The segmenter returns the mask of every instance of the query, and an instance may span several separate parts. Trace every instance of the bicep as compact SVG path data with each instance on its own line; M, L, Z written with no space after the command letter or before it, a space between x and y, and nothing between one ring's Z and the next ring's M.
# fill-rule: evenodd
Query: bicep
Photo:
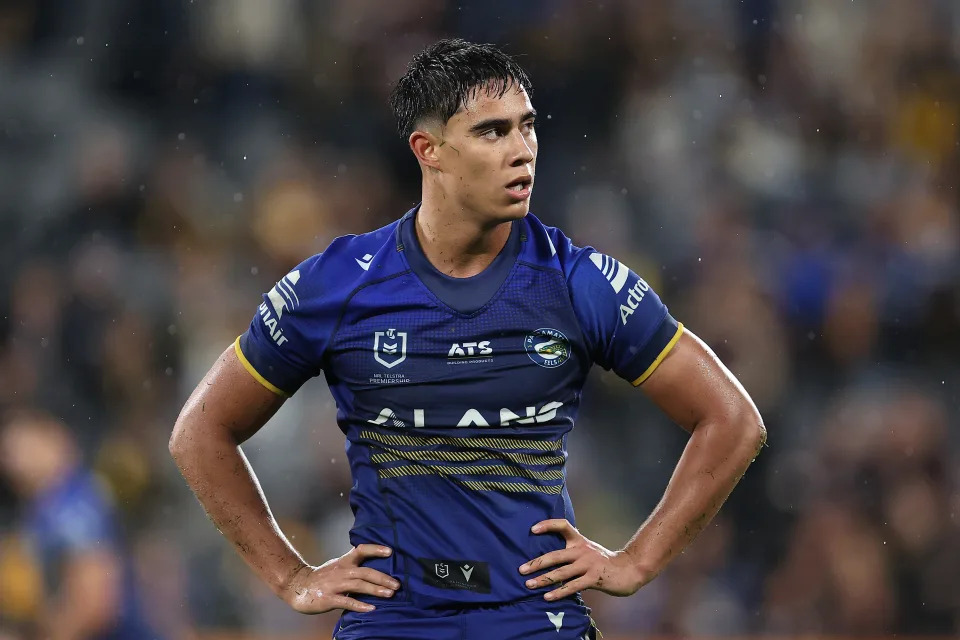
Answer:
M185 437L188 430L198 427L209 429L220 429L230 434L240 443L251 437L272 417L283 404L286 397L266 387L241 361L232 344L221 355L195 389L181 411L171 439L171 449L175 441Z
M690 433L701 422L708 420L732 421L748 412L753 412L759 420L759 414L743 387L707 345L689 330L684 330L678 341L659 365L640 387L655 404L671 419Z

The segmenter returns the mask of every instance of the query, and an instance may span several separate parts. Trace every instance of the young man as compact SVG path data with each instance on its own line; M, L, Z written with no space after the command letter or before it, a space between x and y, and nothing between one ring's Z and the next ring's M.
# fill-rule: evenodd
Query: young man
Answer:
M438 42L412 59L391 100L400 128L423 171L422 203L388 226L367 234L340 238L290 272L265 296L249 328L221 357L186 403L171 438L171 453L212 519L257 574L295 610L308 614L343 608L336 639L593 638L592 622L578 592L589 588L627 597L655 577L713 517L765 440L763 422L742 387L703 343L674 320L646 282L614 258L573 245L564 235L528 214L538 150L529 80L520 66L494 47L452 40ZM582 386L593 362L637 385L691 436L661 503L623 549L611 552L578 532L564 481L566 438L576 418ZM278 528L238 445L257 431L306 380L323 372L333 393L354 481L350 499L355 516L350 553L317 567L304 561Z

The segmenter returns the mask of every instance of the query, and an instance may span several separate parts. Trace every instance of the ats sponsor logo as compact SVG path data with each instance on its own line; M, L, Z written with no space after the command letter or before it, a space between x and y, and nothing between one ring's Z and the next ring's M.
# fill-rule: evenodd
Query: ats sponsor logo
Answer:
M448 352L447 363L451 365L473 363L492 362L493 349L490 345L490 341L473 342L453 343Z

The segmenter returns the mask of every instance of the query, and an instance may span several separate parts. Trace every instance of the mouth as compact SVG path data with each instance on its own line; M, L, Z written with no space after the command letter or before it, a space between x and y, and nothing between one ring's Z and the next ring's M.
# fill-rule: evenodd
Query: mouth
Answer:
M516 201L522 201L528 199L532 191L533 180L533 176L523 176L512 181L506 185L506 190L510 197Z

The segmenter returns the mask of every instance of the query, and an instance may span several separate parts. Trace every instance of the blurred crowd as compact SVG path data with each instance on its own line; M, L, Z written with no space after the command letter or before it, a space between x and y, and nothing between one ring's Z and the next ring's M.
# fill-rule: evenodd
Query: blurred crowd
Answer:
M534 214L618 258L645 277L682 321L711 345L755 398L768 427L770 441L714 524L661 576L629 600L586 594L605 634L960 634L960 419L957 415L960 369L960 4L952 0L741 0L460 1L434 0L6 0L0 14L0 409L43 410L64 423L77 455L63 458L89 470L112 499L101 510L120 532L113 547L128 563L150 625L168 639L214 629L277 633L329 629L332 620L294 615L254 578L206 518L168 457L166 441L182 402L215 359L251 321L261 294L293 266L341 234L368 231L396 219L419 199L419 169L392 122L385 98L412 54L443 35L497 43L518 57L533 79L540 145ZM568 463L569 486L583 533L613 548L623 544L659 499L685 439L631 386L599 369L591 376ZM333 403L322 381L313 381L245 446L281 526L315 564L347 550L349 476ZM63 584L37 561L29 524L37 498L13 480L10 448L0 495L0 637L27 638L55 607Z

